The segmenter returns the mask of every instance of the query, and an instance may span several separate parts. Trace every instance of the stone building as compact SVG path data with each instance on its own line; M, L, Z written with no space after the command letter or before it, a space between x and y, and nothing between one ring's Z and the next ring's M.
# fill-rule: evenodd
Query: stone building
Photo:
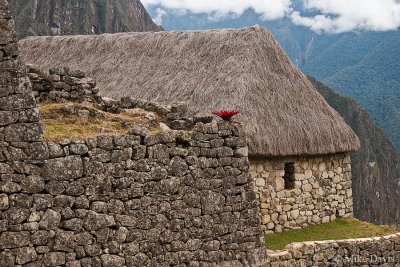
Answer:
M226 109L241 111L238 120L245 122L248 140L251 169L258 200L263 232L268 233L325 222L352 215L351 163L348 153L359 148L359 139L336 111L331 108L305 77L289 59L273 37L266 29L256 26L249 28L200 31L145 33L126 33L89 36L39 37L20 41L25 61L46 69L61 66L84 70L88 75L96 79L102 95L117 98L127 96L165 103L184 101L188 103L190 111L194 114ZM204 135L205 142L210 138Z

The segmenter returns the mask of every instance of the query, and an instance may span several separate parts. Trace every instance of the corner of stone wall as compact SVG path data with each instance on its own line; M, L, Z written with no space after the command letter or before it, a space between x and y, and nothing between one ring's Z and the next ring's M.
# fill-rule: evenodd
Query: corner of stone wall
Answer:
M31 93L31 87L30 80L27 78L24 65L20 64L18 56L19 50L16 35L14 29L14 22L8 9L8 5L7 1L0 1L0 8L1 12L0 39L0 105L0 162L33 159L37 158L38 149L44 149L42 146L42 132L40 127L38 110L36 108L35 100Z

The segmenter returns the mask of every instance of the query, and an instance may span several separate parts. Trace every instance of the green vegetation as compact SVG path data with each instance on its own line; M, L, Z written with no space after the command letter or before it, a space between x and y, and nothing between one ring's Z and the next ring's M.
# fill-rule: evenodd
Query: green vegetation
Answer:
M106 18L107 4L105 0L97 0L94 2L96 6L96 16L97 22L96 27L97 25L97 31L103 33L101 32L106 32ZM83 13L84 15L84 12Z
M341 93L351 96L359 103L361 107L371 114L372 119L383 129L386 134L399 149L400 147L400 93L399 95L400 82L399 75L400 71L400 67L398 63L400 59L400 32L397 31L377 45L372 52L355 65L343 69L327 79L326 82Z
M354 219L339 219L325 224L313 225L306 228L295 230L290 230L279 233L272 234L265 237L265 244L268 250L279 250L284 249L285 246L291 243L297 242L312 241L335 240L339 240L357 238L374 237L392 234L398 232L394 227L388 226L379 226Z

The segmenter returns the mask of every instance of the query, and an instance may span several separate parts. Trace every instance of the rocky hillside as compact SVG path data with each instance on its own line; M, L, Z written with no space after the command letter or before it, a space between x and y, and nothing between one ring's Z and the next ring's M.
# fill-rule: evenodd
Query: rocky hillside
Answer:
M398 208L400 205L400 156L396 149L383 133L372 121L368 114L364 111L350 98L339 95L332 89L315 79L310 77L309 79L320 93L323 95L330 105L338 111L359 137L362 145L360 151L352 154L353 193L354 201L354 209L356 217L365 220L383 224L397 224L400 220L400 211Z
M131 31L158 31L162 29L154 23L149 15L139 0L37 0L10 0L13 15L16 20L16 26L20 38L35 35L60 35L83 34L92 34L109 33Z

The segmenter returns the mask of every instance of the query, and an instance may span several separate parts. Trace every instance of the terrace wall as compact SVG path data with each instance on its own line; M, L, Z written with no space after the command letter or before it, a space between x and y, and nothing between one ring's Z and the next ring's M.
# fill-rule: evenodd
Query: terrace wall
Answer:
M282 251L268 251L268 266L272 267L289 266L293 267L310 266L400 266L400 233L382 237L353 239L334 241L326 241L310 242L294 243L289 245Z

